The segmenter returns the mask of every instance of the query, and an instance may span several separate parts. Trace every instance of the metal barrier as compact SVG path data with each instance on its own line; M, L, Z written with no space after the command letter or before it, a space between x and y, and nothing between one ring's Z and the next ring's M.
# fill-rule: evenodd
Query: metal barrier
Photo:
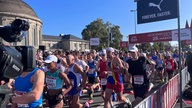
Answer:
M163 85L157 90L150 95L141 102L136 106L133 108L172 108L176 101L177 101L179 94L179 86L180 88L179 82L180 82L179 78L180 78L178 73L177 75L176 75L166 83ZM189 81L189 73L187 71L187 67L185 67L182 71L182 90L184 90L185 86Z

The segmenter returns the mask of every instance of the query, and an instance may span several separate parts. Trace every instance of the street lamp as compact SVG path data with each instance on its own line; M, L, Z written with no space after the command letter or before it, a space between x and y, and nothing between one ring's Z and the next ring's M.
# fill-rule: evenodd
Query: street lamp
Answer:
M135 27L135 35L136 33L136 15L137 9L133 10L129 10L134 13L134 17Z

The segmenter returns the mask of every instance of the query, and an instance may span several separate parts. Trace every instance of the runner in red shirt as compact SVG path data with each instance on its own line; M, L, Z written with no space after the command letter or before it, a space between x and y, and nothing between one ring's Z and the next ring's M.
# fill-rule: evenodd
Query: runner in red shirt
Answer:
M176 60L172 58L170 53L167 53L166 57L165 66L166 74L168 74L168 79L170 79L174 76L174 72L178 67L178 65L176 61L174 61Z

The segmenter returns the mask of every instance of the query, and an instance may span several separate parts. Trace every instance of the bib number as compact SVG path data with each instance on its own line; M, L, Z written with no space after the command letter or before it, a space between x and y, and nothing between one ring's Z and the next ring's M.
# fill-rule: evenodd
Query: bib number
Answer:
M16 97L22 96L22 95L26 94L26 92L18 91L16 91L15 94ZM29 105L27 104L19 104L18 102L17 107L25 108L29 108Z
M108 71L108 76L112 76L112 71Z
M51 88L55 88L56 86L56 78L48 76L46 76L46 82L48 87Z
M134 84L142 85L144 82L144 76L142 75L135 75L133 76L134 80Z
M103 78L101 78L101 82L100 80L101 85L106 85L107 83L107 79Z
M95 69L89 69L88 74L94 74Z

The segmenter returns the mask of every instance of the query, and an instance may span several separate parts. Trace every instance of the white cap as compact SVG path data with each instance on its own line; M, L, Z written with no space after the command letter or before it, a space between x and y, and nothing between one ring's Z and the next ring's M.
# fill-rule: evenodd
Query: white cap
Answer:
M106 51L107 50L103 49L100 54L105 55L106 55Z
M114 52L115 51L114 48L110 47L109 47L105 49L107 50L106 51Z
M166 54L167 57L171 57L171 54L169 53Z
M129 51L132 52L137 52L138 50L138 49L134 44L133 46L129 46Z
M58 60L58 58L54 55L49 55L45 60L44 62L46 63L57 62Z

